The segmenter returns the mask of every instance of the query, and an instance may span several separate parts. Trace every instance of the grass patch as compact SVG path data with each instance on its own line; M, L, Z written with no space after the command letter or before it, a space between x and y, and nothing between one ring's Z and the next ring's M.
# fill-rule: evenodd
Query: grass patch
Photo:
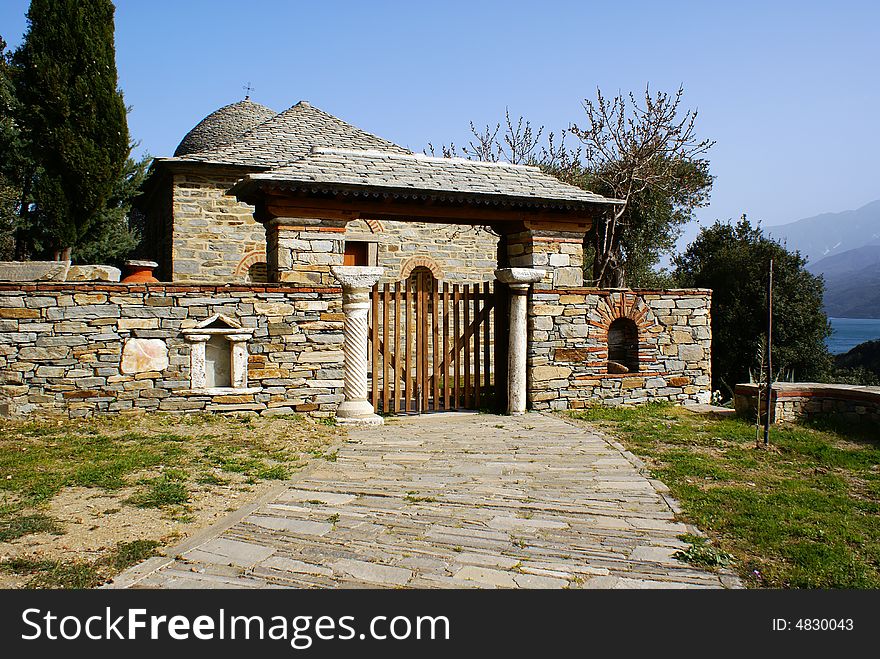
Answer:
M144 415L116 415L86 419L47 419L35 421L0 419L0 542L12 541L33 533L61 533L61 527L44 512L51 500L65 488L83 487L118 496L118 506L173 509L179 520L186 519L189 512L180 510L193 502L195 496L217 487L286 479L312 456L335 460L335 453L325 453L330 442L337 441L342 433L332 425L312 422L298 415L269 418L212 414L156 414Z
M705 537L689 535L680 536L680 539L688 543L689 547L685 550L681 550L674 553L673 557L677 559L699 567L714 568L726 566L733 562L733 556L722 550L710 545Z
M405 501L409 503L432 503L437 501L437 499L433 497L427 496L419 496L417 492L408 492L404 498Z
M41 513L28 514L30 515L11 516L6 519L0 520L0 542L8 542L29 534L40 533L51 533L57 535L63 534L63 530L57 521Z
M99 567L91 563L83 561L61 561L24 559L20 558L0 563L0 567L9 572L30 577L26 584L26 588L37 589L76 589L93 588L104 582Z
M880 588L880 431L874 426L853 426L832 417L772 428L770 449L756 448L754 426L734 417L694 413L672 405L653 404L635 408L595 408L567 413L570 417L591 423L618 437L629 450L645 459L655 477L667 484L684 511L684 518L711 535L711 543L692 539L690 549L681 552L683 560L712 568L730 557L747 585L755 587L804 588Z
M141 508L158 508L170 506L177 506L189 503L191 496L186 484L174 476L166 473L157 478L146 479L141 483L146 488L124 501Z
M34 589L76 589L93 588L104 583L114 574L139 562L157 554L157 548L162 544L154 540L137 540L130 542L119 543L116 548L95 561L74 561L22 558L15 558L0 562L0 569L6 572L28 577L25 588Z
M162 544L154 540L135 540L135 541L120 543L113 554L109 559L115 569L122 570L158 554L158 549Z

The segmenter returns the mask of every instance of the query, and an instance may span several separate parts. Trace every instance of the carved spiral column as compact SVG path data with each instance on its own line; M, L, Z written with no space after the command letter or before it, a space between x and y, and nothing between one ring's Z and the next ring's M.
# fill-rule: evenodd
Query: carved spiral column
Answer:
M367 350L368 346L367 335L368 331L369 289L349 289L343 292L343 311L345 316L344 331L344 347L345 369L344 393L346 401L357 400L366 400L367 394Z
M343 388L344 400L337 409L336 416L339 423L370 424L380 424L384 422L367 399L368 337L369 293L371 288L380 278L385 269L376 267L348 266L331 266L331 272L343 288L344 335L344 384Z

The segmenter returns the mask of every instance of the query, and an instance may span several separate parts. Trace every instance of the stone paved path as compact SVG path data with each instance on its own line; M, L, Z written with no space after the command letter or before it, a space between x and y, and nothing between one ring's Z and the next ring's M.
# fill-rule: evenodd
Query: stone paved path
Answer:
M234 521L183 544L175 558L155 558L121 575L111 587L187 588L202 587L411 587L600 588L739 587L737 578L701 571L670 557L683 543L675 537L690 530L675 520L660 483L647 479L635 458L613 442L556 417L534 414L517 417L470 414L446 414L392 420L383 427L353 431L334 462L322 462L266 502Z

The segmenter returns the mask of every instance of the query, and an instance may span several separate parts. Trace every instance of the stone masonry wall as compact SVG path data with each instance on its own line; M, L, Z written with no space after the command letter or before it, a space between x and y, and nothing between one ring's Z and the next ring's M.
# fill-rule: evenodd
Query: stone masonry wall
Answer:
M19 415L62 413L77 416L133 410L186 411L253 411L261 413L305 413L315 416L331 416L342 399L343 372L341 292L340 288L243 285L34 284L0 284L0 413ZM244 391L198 392L190 390L190 346L182 332L220 313L254 333L247 345L248 388Z
M782 382L773 384L773 403L771 407L771 423L789 422L829 414L839 415L850 421L858 421L862 420L880 423L880 387L870 386L799 382L791 383ZM737 384L735 390L734 403L738 415L754 421L757 414L758 384ZM761 401L762 420L765 416L766 400Z
M152 255L160 264L158 275L164 280L179 282L249 282L256 271L258 276L264 271L253 266L267 262L265 227L253 219L253 208L225 193L244 173L236 170L203 171L199 172L175 172L171 184L170 211L173 215L173 229L167 239L161 239L159 227L169 223L158 206L152 210L151 226L158 239ZM397 281L406 277L414 267L427 262L438 278L453 282L477 282L491 280L497 264L497 247L498 237L479 227L412 222L374 221L355 220L349 223L340 239L376 243L378 265L386 267L385 281ZM160 246L167 242L167 249Z
M541 289L536 287L531 296L529 315L528 395L530 408L540 410L576 409L600 402L605 404L638 403L658 400L708 402L711 394L711 366L710 291L701 289L658 291L605 290L585 288ZM608 373L608 328L618 317L633 320L638 330L638 372Z
M497 262L497 236L482 228L459 225L413 222L371 221L358 220L347 223L345 240L377 243L377 264L386 268L382 282L395 282L406 278L416 266L430 267L436 278L446 281L473 283L493 280Z
M249 267L266 261L266 239L264 227L253 219L253 208L226 193L241 176L242 172L194 173L174 173L172 187L173 226L172 273L171 282L203 282L207 281L248 282Z

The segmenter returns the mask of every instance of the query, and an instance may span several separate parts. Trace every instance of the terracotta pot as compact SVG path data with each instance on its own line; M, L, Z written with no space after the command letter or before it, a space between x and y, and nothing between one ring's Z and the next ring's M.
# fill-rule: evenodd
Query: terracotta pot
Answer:
M158 267L158 263L152 261L138 260L130 260L125 262L124 266L126 275L121 281L123 283L157 283L160 281L153 276L153 270Z

